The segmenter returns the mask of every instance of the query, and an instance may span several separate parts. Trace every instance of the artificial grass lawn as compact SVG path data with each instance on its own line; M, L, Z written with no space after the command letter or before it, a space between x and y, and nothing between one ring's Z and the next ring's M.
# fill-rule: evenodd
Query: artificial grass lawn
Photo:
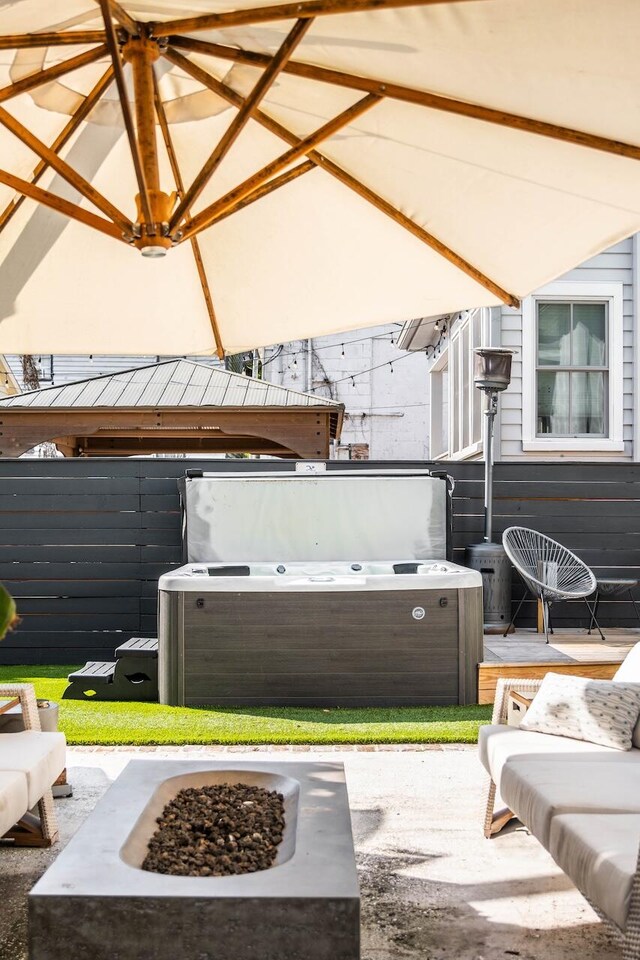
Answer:
M248 707L192 708L170 707L154 703L104 702L62 700L62 694L67 684L66 677L76 666L0 666L0 682L34 682L37 698L55 700L60 706L59 727L66 735L68 743L78 745L213 744L331 744L384 743L472 743L476 741L479 726L490 720L491 706L466 706L332 709L310 708Z

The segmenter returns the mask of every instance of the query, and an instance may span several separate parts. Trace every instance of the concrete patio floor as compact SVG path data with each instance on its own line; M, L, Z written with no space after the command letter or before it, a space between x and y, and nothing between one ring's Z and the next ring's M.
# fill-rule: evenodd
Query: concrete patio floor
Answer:
M279 760L324 759L345 762L362 891L362 960L496 960L515 956L527 960L620 960L621 951L587 904L540 846L522 828L510 830L488 842L481 834L484 777L473 746L418 748L347 748L328 750L317 748L69 748L68 756L69 777L74 787L74 799L57 801L63 843L67 841L129 759L152 758L242 760L275 758ZM26 894L61 848L50 850L0 849L0 960L26 960ZM74 960L73 942L69 943L69 960Z

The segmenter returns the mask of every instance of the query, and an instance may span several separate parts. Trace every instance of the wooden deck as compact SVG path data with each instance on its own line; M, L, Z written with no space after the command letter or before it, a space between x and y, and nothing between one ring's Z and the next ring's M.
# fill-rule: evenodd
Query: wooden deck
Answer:
M497 680L502 677L542 678L549 671L606 679L612 677L620 663L634 644L640 641L640 629L607 629L605 643L595 634L589 636L585 629L579 631L557 630L547 646L544 636L532 630L518 630L507 638L487 634L484 639L484 659L478 668L478 703L493 703Z

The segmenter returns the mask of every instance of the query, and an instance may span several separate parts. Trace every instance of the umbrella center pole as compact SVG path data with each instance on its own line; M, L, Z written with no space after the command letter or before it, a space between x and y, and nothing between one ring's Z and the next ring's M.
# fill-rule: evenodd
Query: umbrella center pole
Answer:
M153 65L160 55L158 42L145 36L129 36L122 46L123 59L131 65L133 85L136 126L136 137L152 219L149 223L144 216L140 193L136 198L139 235L134 242L144 255L152 257L163 255L172 244L168 231L168 225L176 197L176 193L168 194L160 189L154 94Z

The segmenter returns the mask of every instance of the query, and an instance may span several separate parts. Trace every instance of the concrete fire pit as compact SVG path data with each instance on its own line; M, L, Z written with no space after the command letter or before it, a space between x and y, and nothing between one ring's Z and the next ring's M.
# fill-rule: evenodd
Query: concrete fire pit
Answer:
M359 893L343 764L332 763L199 763L176 761L132 761L39 882L29 896L30 960L171 960L356 960L359 956ZM148 872L140 869L156 820L166 803L183 788L225 783L254 785L283 793L286 826L273 867L256 873L218 877L181 877Z

